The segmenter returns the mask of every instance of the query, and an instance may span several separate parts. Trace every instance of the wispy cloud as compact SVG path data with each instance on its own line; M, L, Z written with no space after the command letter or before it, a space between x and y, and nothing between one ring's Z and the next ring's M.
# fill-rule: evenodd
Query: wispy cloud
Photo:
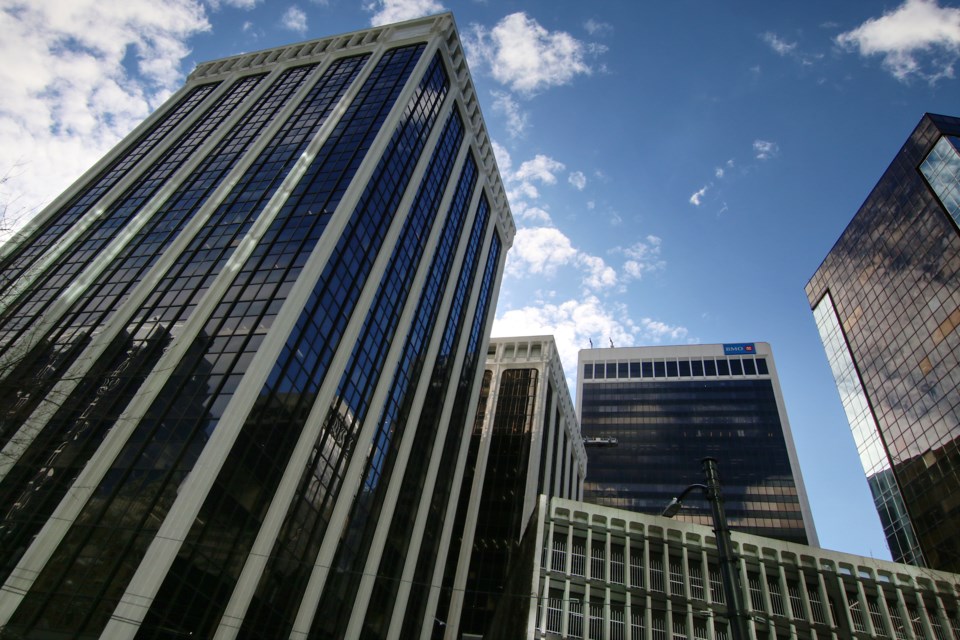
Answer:
M19 167L3 187L10 199L31 213L62 191L173 92L182 80L181 61L189 54L188 38L210 28L203 6L190 0L169 0L160 11L156 0L128 0L111 4L96 0L66 0L59 2L17 3L16 8L4 8L0 25L0 58L8 62L0 66L0 84L4 91L0 103L0 172ZM127 71L130 62L137 66L137 74Z
M307 16L305 12L295 5L290 7L282 14L280 22L283 28L302 34L306 33L307 27Z
M709 185L704 185L702 188L692 194L689 199L689 203L695 206L699 206L701 203L703 198L709 189Z
M771 32L766 32L761 36L762 40L766 43L777 53L782 56L784 56L796 50L798 44L788 42L782 39L777 35Z
M494 112L504 115L506 120L508 134L513 138L520 137L526 132L528 125L528 114L523 110L510 93L502 91L492 91L491 93L494 98L493 107Z
M779 145L775 142L758 139L753 142L753 148L756 158L763 161L769 160L779 154Z
M760 37L774 52L783 57L787 57L797 61L806 66L812 65L823 57L823 54L817 53L813 54L801 51L797 42L791 42L772 32L764 32ZM756 72L759 72L759 67L756 67Z
M591 36L603 36L613 32L613 26L606 22L595 20L591 18L584 23L584 27Z
M857 49L862 56L880 55L883 59L882 65L898 80L905 81L914 76L918 76L932 83L943 78L952 78L954 74L953 66L960 53L960 8L940 7L936 0L906 0L902 5L878 18L871 18L856 28L837 36L836 42L844 47Z
M376 26L408 20L442 12L447 10L443 4L435 0L371 0L364 3L364 10L373 13L371 17L371 25Z
M587 183L587 179L585 175L582 171L575 171L570 173L568 177L568 182L577 189L581 191L585 188Z
M665 270L666 266L666 261L662 259L661 254L662 239L651 234L626 248L616 248L613 253L622 253L627 259L624 263L622 269L625 279L631 279L640 280L645 275Z
M217 10L224 6L247 10L251 10L258 4L260 0L206 0L212 9Z
M551 32L522 12L507 15L491 29L478 25L473 25L472 30L464 39L473 69L487 64L494 79L513 90L522 94L530 95L551 87L569 84L577 75L590 74L591 70L585 59L587 51L586 45L566 32L558 31Z

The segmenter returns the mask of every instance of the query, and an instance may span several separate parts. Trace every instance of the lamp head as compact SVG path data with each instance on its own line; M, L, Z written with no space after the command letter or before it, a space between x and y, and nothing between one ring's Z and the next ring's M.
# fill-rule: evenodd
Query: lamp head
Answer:
M677 514L681 508L682 504L681 500L675 497L671 501L664 509L661 515L664 517L671 518Z

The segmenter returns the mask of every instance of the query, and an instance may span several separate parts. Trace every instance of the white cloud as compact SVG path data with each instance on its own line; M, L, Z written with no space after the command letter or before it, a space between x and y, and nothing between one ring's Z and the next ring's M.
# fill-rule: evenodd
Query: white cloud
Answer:
M281 25L286 29L302 34L306 32L307 28L307 17L305 12L295 5L288 8L281 17Z
M616 272L613 268L606 264L602 258L582 253L577 254L577 263L585 273L583 280L583 284L588 288L592 290L597 290L609 288L615 286L619 280Z
M613 30L613 26L608 23L595 20L591 18L584 23L584 27L591 36L604 35L611 33Z
M960 53L960 8L940 7L936 0L906 0L902 5L878 18L870 19L851 31L840 34L835 40L842 46L857 49L862 56L883 55L883 66L899 80L904 81L914 74L933 82L944 77L953 77L953 64ZM927 63L934 70L925 72L923 58L928 58Z
M398 22L443 12L447 10L443 4L434 0L372 0L364 4L364 9L373 13L371 20L371 25L376 26Z
M253 10L260 0L206 0L213 10L219 10L223 6L224 6L246 10Z
M679 326L671 326L665 323L644 317L640 321L641 334L648 340L657 343L667 340L674 342L683 340L688 336L688 331L685 327Z
M626 248L616 248L613 253L623 253L627 259L622 268L626 279L641 279L644 275L664 270L667 264L661 257L661 251L662 239L653 235L649 235Z
M721 178L725 175L725 171L723 167L718 167L716 168L715 169L715 177L719 179L720 178Z
M529 95L550 87L569 84L576 75L592 73L584 58L587 47L568 33L560 31L550 32L524 13L520 12L506 16L490 30L474 24L472 34L465 39L472 67L477 68L480 63L488 64L494 79L515 91Z
M779 147L776 142L766 141L758 139L753 142L753 148L755 153L755 157L760 160L768 160L779 154Z
M548 156L541 154L537 154L533 159L523 162L517 170L511 177L517 180L527 182L535 180L545 184L556 184L556 173L565 169L564 164Z
M699 206L701 204L702 200L708 190L709 185L705 185L700 189L690 196L689 202L695 206Z
M547 225L552 224L552 219L548 212L543 208L531 205L522 200L518 200L512 207L512 211L515 217L525 221L539 223Z
M491 146L493 150L501 176L506 179L512 168L512 160L508 150L496 141L491 139Z
M507 131L511 137L519 137L525 133L528 125L528 114L522 110L518 104L509 93L501 91L491 91L494 98L493 107L494 112L502 114L505 116L507 123Z
M4 8L0 27L0 87L0 174L13 170L4 188L6 201L32 214L56 196L171 94L182 80L181 60L189 53L188 38L210 28L203 6L195 0L170 0L161 4L152 0L64 0L16 4L16 8ZM138 75L132 75L127 68L136 63Z
M574 249L569 238L556 228L546 227L518 228L513 246L508 254L506 270L512 275L520 277L528 273L538 274L550 276L554 274L558 267L573 264L577 258L579 252Z
M580 171L576 171L569 174L568 179L569 183L579 190L582 191L585 187L587 183L587 179L584 173Z
M796 43L790 43L782 39L772 32L766 32L761 36L762 40L772 48L779 55L784 56L793 52L797 47Z
M495 318L492 331L492 336L505 337L532 335L553 335L555 340L568 382L574 389L576 382L576 366L579 349L589 348L591 340L596 347L605 346L612 340L617 347L630 346L642 343L658 343L665 340L684 341L687 336L687 328L671 325L645 317L636 323L631 320L629 310L620 303L606 304L594 295L587 295L581 300L572 299L558 304L539 300L534 304L523 308L507 310Z
M509 252L505 269L510 277L523 278L531 274L540 277L555 277L560 268L566 267L575 269L581 273L581 285L590 290L599 290L611 288L618 284L618 274L600 257L591 255L574 247L569 237L554 227L539 226L518 228L513 246Z

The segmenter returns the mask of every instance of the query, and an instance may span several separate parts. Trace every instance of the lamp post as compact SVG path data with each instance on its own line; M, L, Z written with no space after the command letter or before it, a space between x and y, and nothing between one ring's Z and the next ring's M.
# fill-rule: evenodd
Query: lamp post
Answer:
M749 618L743 605L742 591L737 584L736 578L738 567L733 551L731 537L724 510L716 459L708 457L701 460L706 479L706 484L691 484L677 497L670 502L661 514L665 517L673 517L681 509L683 500L693 489L700 489L711 505L713 524L724 590L728 604L728 615L731 625L731 634L734 640L750 640L747 622Z

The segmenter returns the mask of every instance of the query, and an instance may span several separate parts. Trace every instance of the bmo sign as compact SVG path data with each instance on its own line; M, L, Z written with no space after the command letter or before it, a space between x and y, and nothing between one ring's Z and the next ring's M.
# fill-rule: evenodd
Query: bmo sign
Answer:
M723 344L724 355L755 355L756 352L755 343L740 343L736 344Z

